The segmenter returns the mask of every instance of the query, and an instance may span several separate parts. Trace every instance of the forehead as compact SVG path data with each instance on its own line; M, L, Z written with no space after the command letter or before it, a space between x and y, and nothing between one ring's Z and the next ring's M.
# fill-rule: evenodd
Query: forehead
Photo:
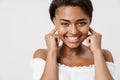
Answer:
M72 19L75 18L73 19L77 18L75 19L79 18L77 19L84 18L89 18L81 8L77 6L62 6L60 7L56 10L55 17L59 18L68 19Z

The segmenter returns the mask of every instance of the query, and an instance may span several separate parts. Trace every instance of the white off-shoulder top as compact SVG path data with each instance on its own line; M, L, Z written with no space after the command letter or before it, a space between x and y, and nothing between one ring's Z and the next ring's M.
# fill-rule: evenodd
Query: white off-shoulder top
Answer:
M59 80L95 80L95 69L94 65L86 66L72 67L71 67L58 63L58 70ZM40 80L41 77L44 70L45 65L46 61L41 58L34 58L33 60L32 58L32 62L33 76L33 80ZM117 69L116 71L116 65L115 67L114 63L110 62L106 62L107 65L109 70L110 70L110 72L112 75L114 79L115 80L120 80L120 74L119 74Z

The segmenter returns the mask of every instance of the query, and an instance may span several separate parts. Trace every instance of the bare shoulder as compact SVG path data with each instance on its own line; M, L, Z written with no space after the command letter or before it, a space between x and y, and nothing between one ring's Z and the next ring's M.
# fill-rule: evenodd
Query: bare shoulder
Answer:
M33 57L34 58L41 58L45 60L46 60L47 54L47 49L38 49L34 52Z
M106 49L103 49L103 54L106 61L110 62L114 62L113 57L110 51Z

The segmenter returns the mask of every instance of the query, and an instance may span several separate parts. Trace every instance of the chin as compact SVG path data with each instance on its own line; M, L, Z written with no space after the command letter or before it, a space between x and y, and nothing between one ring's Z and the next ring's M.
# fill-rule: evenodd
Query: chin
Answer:
M81 44L82 43L78 43L74 44L65 44L70 48L78 48Z

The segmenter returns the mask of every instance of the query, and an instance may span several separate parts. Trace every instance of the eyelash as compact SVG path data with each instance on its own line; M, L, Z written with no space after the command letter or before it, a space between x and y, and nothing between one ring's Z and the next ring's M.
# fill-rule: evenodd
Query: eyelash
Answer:
M61 25L65 26L69 26L69 23L61 23Z
M88 23L86 22L79 22L76 24L81 25L86 25Z
M87 22L79 22L77 23L76 24L76 25L81 26L83 26L87 24ZM63 22L63 23L60 24L64 26L69 26L69 23L67 23Z

